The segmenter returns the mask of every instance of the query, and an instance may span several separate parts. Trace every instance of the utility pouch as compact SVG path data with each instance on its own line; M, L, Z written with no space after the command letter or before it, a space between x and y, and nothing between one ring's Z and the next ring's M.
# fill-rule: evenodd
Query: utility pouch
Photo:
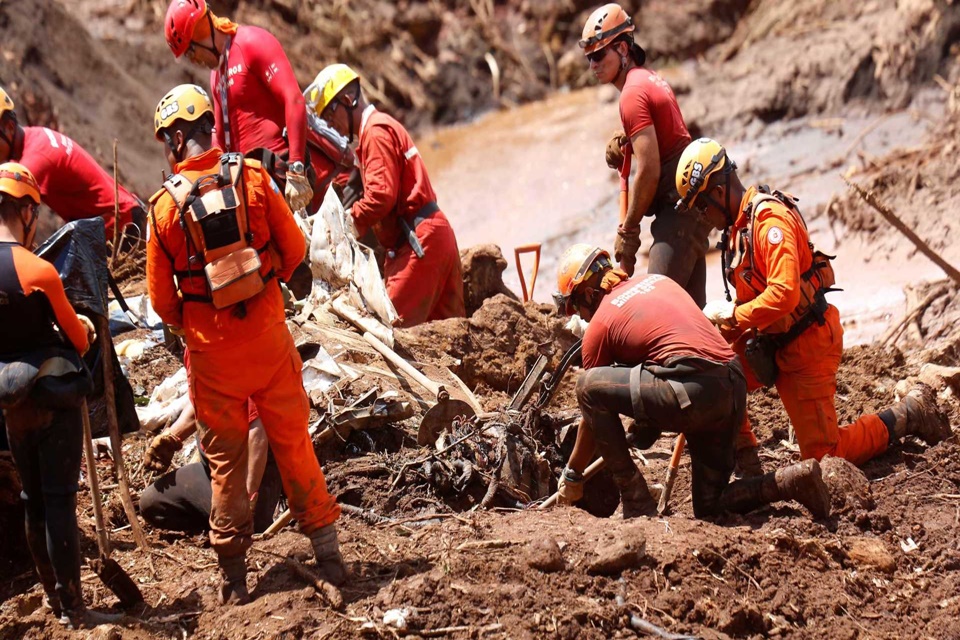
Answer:
M262 264L258 252L251 246L232 252L205 265L204 270L210 289L213 305L219 310L249 299L264 290L265 284L260 272Z
M765 387L770 387L774 385L777 379L779 371L776 361L776 355L778 347L775 341L769 337L761 334L747 339L744 354L746 363L758 381Z

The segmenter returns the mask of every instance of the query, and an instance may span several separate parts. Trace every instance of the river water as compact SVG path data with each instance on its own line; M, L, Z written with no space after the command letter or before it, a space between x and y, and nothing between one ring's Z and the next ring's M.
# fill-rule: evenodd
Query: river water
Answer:
M487 115L471 123L440 129L420 137L417 143L430 172L440 205L452 222L461 248L483 243L499 244L509 264L503 280L515 291L520 291L513 251L519 244L542 243L542 255L534 299L547 303L555 286L556 259L570 243L585 242L611 248L618 218L616 173L607 168L603 158L606 141L620 127L615 93L608 88L593 88L553 96L547 100ZM838 285L845 291L829 296L844 320L847 344L869 342L883 332L891 316L903 312L903 285L920 280L942 277L938 269L920 257L874 255L868 239L850 234L823 215L813 216L816 209L845 188L840 175L848 167L893 148L917 145L942 107L931 95L912 108L879 116L865 113L838 118L812 118L745 127L726 137L715 133L737 162L745 184L764 183L798 195L815 243L829 253L837 253ZM724 295L717 250L708 255L708 300ZM528 286L533 257L523 258ZM645 246L650 243L648 220L641 235Z

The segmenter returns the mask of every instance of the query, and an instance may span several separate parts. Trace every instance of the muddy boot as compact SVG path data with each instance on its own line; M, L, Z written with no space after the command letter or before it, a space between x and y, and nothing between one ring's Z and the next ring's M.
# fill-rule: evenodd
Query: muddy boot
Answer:
M777 470L774 475L777 496L777 500L795 500L805 507L818 519L828 518L830 514L830 499L828 490L823 480L820 466L817 460L809 459Z
M246 584L247 569L245 563L245 554L228 558L218 557L218 563L220 567L223 579L220 589L219 599L220 605L243 605L250 602L250 598Z
M123 616L116 614L107 614L89 610L85 608L78 608L76 609L64 609L59 619L59 623L69 630L92 629L100 625L107 624L116 624Z
M736 450L735 469L738 475L742 478L758 477L763 475L763 471L759 456L759 447L754 445L750 445Z
M888 411L892 412L895 422L892 430L895 439L899 440L906 436L914 436L919 438L929 445L933 445L950 436L951 432L950 424L939 409L933 389L924 383L918 383L907 395L902 401L891 407Z
M333 585L338 586L344 582L347 576L339 545L336 524L329 524L308 535L316 557L317 571L320 577Z
M629 519L641 516L652 516L657 514L657 500L651 495L646 482L642 474L634 468L633 474L624 476L614 476L614 481L620 492L624 519Z

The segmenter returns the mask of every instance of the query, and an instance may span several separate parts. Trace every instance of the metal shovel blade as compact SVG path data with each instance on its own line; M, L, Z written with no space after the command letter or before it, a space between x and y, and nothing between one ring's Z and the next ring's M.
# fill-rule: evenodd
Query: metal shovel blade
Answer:
M99 557L101 558L89 561L89 565L105 585L109 589L119 598L121 607L128 607L144 602L142 594L137 585L113 558Z
M472 407L465 401L451 398L439 402L428 410L422 417L418 433L418 444L425 445L434 443L443 431L451 429L454 419L458 417L466 419L473 418L477 414Z

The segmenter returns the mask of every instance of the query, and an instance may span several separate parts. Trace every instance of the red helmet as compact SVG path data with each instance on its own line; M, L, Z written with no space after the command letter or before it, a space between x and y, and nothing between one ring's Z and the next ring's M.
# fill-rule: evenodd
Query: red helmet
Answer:
M180 58L187 50L192 40L196 23L206 14L207 10L206 0L171 0L164 22L165 30L165 38L175 57Z

